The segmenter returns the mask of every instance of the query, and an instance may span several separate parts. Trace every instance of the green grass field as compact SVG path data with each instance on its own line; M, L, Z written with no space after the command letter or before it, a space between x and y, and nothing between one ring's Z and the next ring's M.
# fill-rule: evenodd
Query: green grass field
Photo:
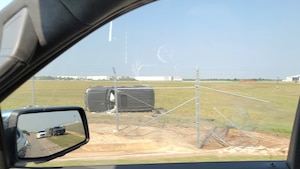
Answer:
M83 123L77 123L73 124L70 124L65 126L67 132L72 132L77 134L75 135L81 135L83 138L85 135L85 133L84 128L82 124Z
M266 160L281 160L286 157L278 156L274 157L258 156L243 156L245 157L237 156L227 156L223 157L211 156L193 156L191 157L172 157L174 158L163 157L159 158L157 157L150 159L131 159L109 160L90 160L92 161L86 160L87 161L81 160L71 160L62 162L56 161L58 162L51 162L40 164L29 163L26 167L51 167L72 166L82 166L103 165L114 165L119 164L117 165L136 164L150 164L157 163L155 164L162 163L174 163L195 162L212 162L219 161L217 162L232 161L253 161L257 160L261 161Z
M213 125L220 126L228 125L228 121L224 117L228 118L232 123L245 130L252 130L289 137L291 131L294 117L297 106L299 95L299 84L295 83L257 82L249 82L245 83L239 82L200 82L200 103L201 125L205 127L206 119L213 119ZM117 86L147 85L154 88L155 92L155 108L159 108L168 111L175 109L148 125L161 127L168 126L172 126L195 127L196 108L195 93L195 82L138 82L134 81L128 82L120 81ZM85 107L84 99L85 91L88 87L93 85L104 86L113 86L113 81L67 81L59 80L47 81L37 80L35 83L35 104L38 106L67 106L72 105ZM82 160L75 162L52 162L44 164L52 166L68 165L105 164L153 163L170 162L217 161L244 160L261 160L265 159L270 160L269 156L250 156L241 157L229 156L224 158L205 156L199 157L179 157L163 158L147 160L134 160L128 159L124 160L86 161ZM1 105L3 110L20 108L32 105L32 90L31 81L28 81L10 96ZM127 125L140 125L152 119L151 112L145 112L137 113L120 113L119 118L120 124ZM110 115L103 113L100 114L87 112L88 123L115 123L115 116ZM274 156L273 159L283 159L286 157L278 156ZM181 106L178 106L189 100L191 101ZM214 91L210 89L218 90L223 92ZM223 114L218 114L217 110ZM258 99L266 101L258 101ZM242 97L236 95L241 95Z
M261 131L278 133L288 135L291 131L292 124L299 96L299 84L295 83L259 82L249 82L245 83L236 81L228 82L200 82L200 86L233 93L253 98L264 100L269 102L263 102L233 95L210 90L200 87L200 110L201 118L207 119L214 119L218 124L222 125L227 122L224 118L220 118L220 114L215 111L218 110L235 124L247 128L254 128ZM74 81L54 80L50 81L36 80L34 84L35 89L34 94L35 105L40 106L60 106L73 105L85 107L84 100L85 90L90 86L96 85L101 86L113 86L113 81ZM154 82L120 81L117 86L145 85L153 87L155 91L155 108L161 108L167 111L195 97L195 82ZM1 105L2 110L21 108L32 105L32 82L29 81L24 84L4 101ZM172 115L159 119L163 123L173 124L180 123L185 123L189 124L195 122L195 100L194 100L169 113Z
M63 148L68 148L77 144L83 141L84 139L84 137L80 137L69 133L64 134L66 135L54 136L52 136L47 138L48 140Z
M214 91L204 88L200 88L200 110L201 118L207 119L214 119L219 124L228 123L214 110L217 109L227 117L235 124L240 125L246 128L254 128L258 130L288 135L290 133L299 96L299 84L295 83L259 82L249 82L245 83L236 81L224 82L200 82L200 86L224 91L249 97L265 100L269 102L263 102ZM73 105L85 107L84 102L85 90L90 86L96 85L101 86L113 86L113 81L73 81L55 80L49 81L35 80L35 105L40 106L60 106ZM195 97L195 82L145 82L131 81L129 82L121 81L117 84L121 86L144 85L153 87L155 91L155 108L161 108L168 111L181 104ZM29 81L24 84L1 104L2 110L22 108L27 106L32 105L32 82ZM171 124L184 123L190 124L195 123L195 100L194 100L171 112L172 115L158 119L162 123L167 123ZM107 121L113 120L108 117Z

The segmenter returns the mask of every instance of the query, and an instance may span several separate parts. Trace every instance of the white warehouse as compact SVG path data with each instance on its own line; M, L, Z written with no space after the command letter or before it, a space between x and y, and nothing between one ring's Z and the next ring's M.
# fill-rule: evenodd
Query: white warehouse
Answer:
M300 75L296 75L292 76L286 77L287 78L282 81L284 82L299 82L300 80Z
M138 76L134 77L135 80L142 81L180 81L184 80L180 77L168 76Z

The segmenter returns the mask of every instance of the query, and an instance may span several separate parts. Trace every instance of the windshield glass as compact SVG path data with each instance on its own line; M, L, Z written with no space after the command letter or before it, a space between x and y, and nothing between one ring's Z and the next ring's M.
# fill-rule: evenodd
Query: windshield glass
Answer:
M33 166L57 166L146 163L212 161L286 160L290 135L299 96L299 57L300 51L298 45L300 37L299 26L299 1L229 1L219 0L209 1L189 0L163 0L148 5L120 17L105 25L67 51L25 83L1 104L2 110L11 110L26 107L53 106L67 106L72 105L85 107L91 138L88 144L73 152L44 164L29 164Z
M0 3L0 11L4 8L11 2L13 1L11 0L2 0Z

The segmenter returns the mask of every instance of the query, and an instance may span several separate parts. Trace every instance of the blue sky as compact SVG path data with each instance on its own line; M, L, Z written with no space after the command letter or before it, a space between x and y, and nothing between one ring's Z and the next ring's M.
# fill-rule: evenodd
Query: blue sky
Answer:
M0 5L0 9L2 9L12 1L10 0L1 0Z
M80 115L77 111L73 111L69 110L71 111L61 111L44 113L40 113L26 114L20 116L19 115L18 126L21 130L26 130L30 132L37 132L41 130L46 130L53 127L58 126L77 123L79 122L83 123L82 122ZM35 123L31 123L29 122L34 122ZM35 120L38 119L40 120Z
M160 76L165 75L180 76L188 78L195 76L195 69L198 65L200 72L200 78L261 78L282 79L287 76L299 74L300 34L300 1L294 0L287 1L277 0L192 0L162 0L136 10L118 18L113 21L112 41L108 42L109 24L104 26L66 52L57 60L38 74L41 75L79 75L83 76L90 75L113 75L112 67L114 67L119 75L128 76L138 75L142 76L151 75Z

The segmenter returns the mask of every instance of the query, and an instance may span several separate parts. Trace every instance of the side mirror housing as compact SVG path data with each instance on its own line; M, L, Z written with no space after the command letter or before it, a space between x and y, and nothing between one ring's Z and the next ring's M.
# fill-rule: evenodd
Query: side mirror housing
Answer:
M9 150L7 150L9 154L9 160L12 165L20 163L20 164L28 162L45 162L58 157L65 155L65 154L78 148L85 144L89 141L89 134L86 116L83 108L79 107L68 106L66 107L52 107L30 108L7 111L2 113L3 121L7 144L8 144Z

